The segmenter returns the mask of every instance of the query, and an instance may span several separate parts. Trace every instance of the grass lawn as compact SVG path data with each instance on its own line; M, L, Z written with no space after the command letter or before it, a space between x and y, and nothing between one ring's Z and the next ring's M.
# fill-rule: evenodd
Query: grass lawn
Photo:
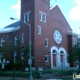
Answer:
M74 80L72 79L72 71L64 70L62 71L62 70L51 70L49 69L49 70L45 70L41 72L44 75L47 73L51 75L51 74L54 74L54 76L52 75L51 78L53 77L53 78L61 78L61 75L62 75L62 78L63 80ZM25 71L15 71L15 76L16 77L15 80L28 80L29 77L29 72L25 72ZM0 75L1 77L0 77L0 80L14 80L13 78L13 71L0 71ZM35 80L45 80L45 79L41 79L40 75L38 71L33 71L33 77L36 78ZM50 77L45 77L45 78L50 78ZM68 75L71 75L71 76L68 76ZM56 73L58 73L57 75ZM17 77L19 77L18 79ZM43 76L42 78L44 78ZM69 74L67 75L67 74ZM66 73L66 74L65 74ZM48 76L49 76L49 75ZM9 78L8 78L9 77ZM21 77L21 78L20 78Z
M14 77L0 77L0 80L30 80L27 78L21 78L15 77L15 79L12 78ZM65 80L73 80L72 77L73 76L66 77L68 76L64 77L63 75L62 79ZM36 80L47 80L45 79L33 79ZM59 79L59 78L58 77L58 79Z

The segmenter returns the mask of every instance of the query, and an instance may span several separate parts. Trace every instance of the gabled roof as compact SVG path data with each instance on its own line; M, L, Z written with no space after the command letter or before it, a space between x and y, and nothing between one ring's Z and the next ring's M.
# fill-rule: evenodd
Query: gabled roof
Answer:
M1 29L0 28L0 33L7 33L15 31L20 29L20 21L18 21L16 22L11 24Z
M56 4L49 9L51 10L58 5Z
M54 20L59 20L64 26L68 31L72 31L72 30L68 22L68 19L67 21L64 15L59 6L59 5L56 4L56 5L50 8L51 14L51 18L52 22Z
M72 31L69 31L67 32L68 36L73 35L74 36L78 36L78 34Z
M14 27L20 26L20 21L18 21L16 22L11 24L5 27L5 28Z

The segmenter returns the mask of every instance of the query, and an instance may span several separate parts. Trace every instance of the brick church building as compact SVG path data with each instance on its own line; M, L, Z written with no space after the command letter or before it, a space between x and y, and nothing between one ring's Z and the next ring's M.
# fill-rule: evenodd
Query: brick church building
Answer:
M32 24L31 25L31 41L33 48L33 50L31 54L35 57L32 60L32 67L34 67L34 69L38 69L51 68L60 68L62 65L62 63L64 68L69 67L68 57L69 53L69 49L74 45L77 43L77 34L75 34L72 30L70 26L60 9L58 5L57 4L54 6L50 8L50 0L21 0L21 21L18 21L14 23L9 25L2 29L0 29L0 45L3 46L3 43L9 41L9 40L13 40L14 41L14 45L16 45L16 39L17 41L19 35L21 42L21 44L25 45L28 45L29 39L29 26L24 23ZM2 61L1 59L0 62L2 65L2 69L4 68L4 64L6 60L8 65L10 62L10 61L7 57L7 60L4 56ZM29 58L25 59L25 57L24 56L23 62L25 66L23 67L26 68L27 68ZM2 56L1 57L2 59Z

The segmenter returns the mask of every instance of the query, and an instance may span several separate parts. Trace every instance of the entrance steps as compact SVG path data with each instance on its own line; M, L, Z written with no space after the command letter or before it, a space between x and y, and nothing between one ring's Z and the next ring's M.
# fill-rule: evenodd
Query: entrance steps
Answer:
M63 70L61 69L66 70L76 70L76 67L54 67L50 69L55 70Z

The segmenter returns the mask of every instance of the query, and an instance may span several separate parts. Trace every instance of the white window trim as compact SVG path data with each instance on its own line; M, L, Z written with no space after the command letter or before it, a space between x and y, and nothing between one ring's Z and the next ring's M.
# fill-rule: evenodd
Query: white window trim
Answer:
M1 46L3 46L2 43L6 42L5 41L5 38L4 37L2 38L1 39ZM3 39L4 39L4 40L3 41Z
M38 67L39 72L40 71L43 71L43 67Z
M27 16L28 14L27 19L28 22L31 20L29 19L30 15L29 17L30 12L28 12Z
M49 62L49 56L47 55L44 56L47 57L47 61L46 59L45 62Z
M17 36L15 36L14 44L17 45L16 41L18 40Z
M24 43L24 37L23 36L25 36L25 33L22 34L22 43Z
M24 23L26 23L25 17L26 19L26 14L24 14Z
M62 54L60 50L60 55L64 55L64 52L62 49Z
M16 60L17 52L15 50L14 55L14 62L16 62Z
M45 17L45 20L43 22L47 23L46 22L46 13L44 13Z
M42 13L43 12L39 11L39 20L42 21ZM40 17L40 15L41 15L41 16Z
M24 13L24 23L29 22L30 21L29 16L29 15L31 12L32 11L27 11L29 12ZM25 19L27 15L27 20L25 20Z
M71 38L73 39L72 42L73 40L73 45L77 45L77 38L75 37Z
M38 25L38 34L41 35L41 27L42 26Z
M45 42L47 41L47 45L44 46L47 47L48 47L48 43L49 43L47 38L46 37Z
M46 23L46 13L45 13L41 11L39 11L39 20ZM43 13L45 16L45 21L43 21ZM41 13L41 17L40 19L40 15Z

